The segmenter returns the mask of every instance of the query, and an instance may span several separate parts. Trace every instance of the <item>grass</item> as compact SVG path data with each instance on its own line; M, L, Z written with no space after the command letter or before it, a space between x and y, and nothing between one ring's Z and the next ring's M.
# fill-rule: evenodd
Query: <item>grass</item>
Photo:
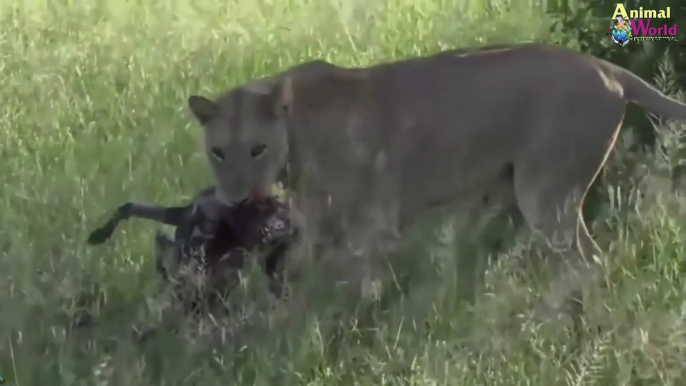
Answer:
M310 58L323 58L342 65L362 65L437 51L443 48L550 38L542 4L532 1L382 0L190 1L86 2L27 0L22 3L1 0L0 63L1 75L0 194L0 372L9 385L174 385L178 384L297 385L684 385L686 369L685 223L684 196L656 188L656 176L668 170L680 145L665 140L667 157L649 157L632 163L646 166L623 173L619 161L606 178L617 176L621 188L603 194L612 200L594 227L608 254L601 281L587 288L587 342L580 352L569 353L571 341L563 321L528 325L522 332L507 324L511 313L527 313L545 291L546 282L534 265L535 248L520 242L487 270L485 292L473 308L460 303L461 286L469 275L460 263L480 253L460 246L460 227L444 225L438 236L429 231L392 261L391 294L396 276L413 286L409 293L365 301L353 308L330 286L319 285L307 300L270 311L260 287L260 277L250 272L234 303L247 323L191 326L180 335L162 333L141 344L131 327L162 324L159 284L151 257L154 229L141 222L131 222L107 247L91 248L83 243L88 232L122 201L134 199L172 204L179 202L212 181L200 151L199 132L184 105L190 93L215 94L234 85ZM72 321L86 310L93 315L94 328L77 328ZM317 276L326 283L326 271Z

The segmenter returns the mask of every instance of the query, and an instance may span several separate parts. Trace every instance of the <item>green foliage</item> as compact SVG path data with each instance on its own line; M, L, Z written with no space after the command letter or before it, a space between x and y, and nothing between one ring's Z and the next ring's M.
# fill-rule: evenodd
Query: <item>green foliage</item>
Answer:
M185 325L177 335L162 328L167 320L152 257L154 229L140 221L127 224L110 245L90 249L84 242L87 232L122 201L133 199L174 204L212 181L198 146L199 134L184 106L190 93L215 94L231 86L311 58L324 58L343 65L362 65L437 51L444 48L529 40L578 39L568 28L549 33L552 21L544 16L545 7L539 1L412 1L386 0L310 1L306 0L204 1L87 2L30 0L0 2L0 67L2 83L0 90L0 191L0 371L9 385L111 384L116 385L236 384L241 385L430 385L684 384L685 249L684 198L656 184L654 176L670 172L683 153L683 126L671 126L657 158L647 155L646 171L612 169L606 177L631 193L608 192L611 204L594 225L602 245L609 251L601 282L588 287L587 344L573 354L564 321L535 324L526 317L546 289L546 277L535 264L536 249L520 241L485 272L485 293L472 308L460 301L475 269L469 266L484 253L477 247L468 247L471 228L462 228L456 219L441 227L439 237L427 226L397 255L384 262L383 291L375 297L359 300L338 284L353 274L347 262L331 262L311 268L310 282L289 304L274 306L263 292L264 281L254 268L248 270L230 305L240 311L235 318ZM152 327L158 333L141 341L138 331ZM520 332L511 321L519 313L527 328Z

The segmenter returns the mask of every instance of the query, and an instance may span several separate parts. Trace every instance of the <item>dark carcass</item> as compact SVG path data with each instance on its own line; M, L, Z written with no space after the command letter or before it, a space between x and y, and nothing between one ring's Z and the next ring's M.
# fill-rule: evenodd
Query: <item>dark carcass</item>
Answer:
M134 202L128 202L120 206L105 225L92 232L87 241L91 244L100 244L110 238L120 222L133 217L151 220L176 227L173 239L159 232L155 238L157 267L164 279L174 285L174 298L183 308L185 312L196 313L204 309L214 309L235 284L235 280L230 280L228 276L235 276L237 270L243 267L247 256L261 256L262 269L267 276L270 290L279 297L282 293L282 271L287 250L296 240L299 231L291 219L291 212L287 205L272 197L256 201L248 201L232 206L223 205L215 197L213 186L198 193L187 206L168 207ZM203 285L189 285L189 270L192 276L201 275Z

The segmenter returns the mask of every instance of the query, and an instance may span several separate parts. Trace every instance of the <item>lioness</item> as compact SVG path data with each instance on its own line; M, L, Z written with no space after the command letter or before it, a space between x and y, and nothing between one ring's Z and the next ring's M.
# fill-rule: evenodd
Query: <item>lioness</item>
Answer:
M417 216L429 208L459 200L491 184L508 187L527 223L552 239L575 243L586 257L598 248L584 224L580 210L587 192L613 148L629 100L664 118L686 120L686 105L669 98L627 70L600 59L558 47L535 44L524 44L469 50L455 50L363 68L344 68L322 61L307 62L275 75L236 87L214 101L202 96L191 96L187 103L204 130L207 154L216 178L218 198L227 205L268 195L270 186L284 169L289 169L287 187L295 194L309 229L317 228L325 235L343 235L355 248L367 246L377 238L365 236L403 230Z

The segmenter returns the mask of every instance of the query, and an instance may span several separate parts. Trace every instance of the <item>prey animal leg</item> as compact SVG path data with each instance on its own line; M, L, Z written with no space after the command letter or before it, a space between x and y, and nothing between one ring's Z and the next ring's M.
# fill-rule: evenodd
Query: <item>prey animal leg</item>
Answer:
M162 275L163 279L167 282L169 279L169 274L171 261L175 261L175 245L174 240L164 233L158 232L155 237L155 246L156 268L157 272Z
M87 240L89 244L100 244L111 237L119 223L133 217L151 220L174 226L179 226L183 220L187 207L165 207L143 203L127 202L118 208L105 225L93 231L89 236Z

